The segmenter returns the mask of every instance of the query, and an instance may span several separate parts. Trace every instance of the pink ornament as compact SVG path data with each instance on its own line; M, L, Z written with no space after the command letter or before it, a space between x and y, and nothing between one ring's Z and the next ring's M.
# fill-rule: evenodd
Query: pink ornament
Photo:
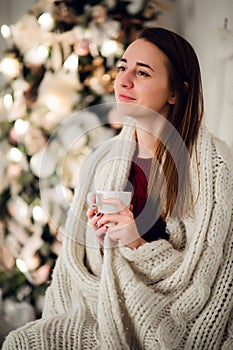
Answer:
M74 47L75 52L79 55L81 56L85 56L89 54L90 50L89 45L90 44L88 40L84 39L82 39L76 43Z
M50 265L46 264L45 264L35 271L31 273L33 280L34 284L36 285L40 285L48 281L50 273L51 268Z
M9 180L11 180L19 177L22 173L22 168L20 164L12 164L14 163L10 164L9 165L7 168L7 176Z
M9 134L9 136L11 143L16 144L19 142L19 137L15 129L16 128L11 128Z

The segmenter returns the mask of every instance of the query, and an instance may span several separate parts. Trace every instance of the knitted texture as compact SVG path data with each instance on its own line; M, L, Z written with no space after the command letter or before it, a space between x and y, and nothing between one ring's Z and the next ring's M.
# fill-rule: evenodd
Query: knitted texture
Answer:
M199 187L194 154L191 163L192 194L195 201L199 188L200 194L191 213L181 221L177 218L169 219L167 223L170 234L170 241L160 240L145 244L137 249L131 249L120 245L113 247L108 235L105 236L103 256L100 251L98 242L86 216L86 196L88 191L105 189L118 190L125 188L135 147L135 126L130 124L125 126L118 136L98 147L83 166L84 172L80 174L80 182L77 186L66 224L61 253L54 269L52 282L46 292L45 306L42 319L32 322L9 334L3 346L3 350L50 350L54 349L83 350L87 349L136 350L228 350L233 349L233 325L232 320L233 298L232 282L233 274L233 231L232 222L233 194L232 158L226 145L212 136L203 125L198 140L200 183Z

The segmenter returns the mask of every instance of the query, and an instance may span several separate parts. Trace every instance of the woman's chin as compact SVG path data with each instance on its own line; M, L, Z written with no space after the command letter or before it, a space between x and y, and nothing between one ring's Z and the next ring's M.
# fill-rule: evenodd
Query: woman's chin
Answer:
M148 108L138 104L137 103L127 102L118 101L117 104L117 111L124 116L129 116L133 118L139 118L151 115L151 113L157 113Z

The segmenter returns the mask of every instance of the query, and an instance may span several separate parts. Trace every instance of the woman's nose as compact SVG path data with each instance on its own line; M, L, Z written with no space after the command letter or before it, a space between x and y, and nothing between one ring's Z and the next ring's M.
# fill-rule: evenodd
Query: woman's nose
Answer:
M133 83L129 81L126 82L126 81L122 82L121 81L121 86L125 88L129 88L128 89L133 87Z
M125 73L123 77L122 75L120 82L120 85L125 88L132 88L134 84L133 85L133 81L130 75L130 74Z

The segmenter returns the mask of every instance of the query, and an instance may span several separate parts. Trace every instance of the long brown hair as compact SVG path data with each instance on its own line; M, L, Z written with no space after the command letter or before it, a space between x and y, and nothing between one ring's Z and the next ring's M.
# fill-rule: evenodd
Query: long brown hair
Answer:
M175 214L181 217L185 214L190 190L189 179L189 157L192 153L195 147L200 126L203 115L203 95L200 69L197 56L192 46L183 38L177 34L165 28L154 27L152 28L146 28L140 33L139 37L157 46L165 55L167 59L166 63L168 71L169 82L171 90L175 94L176 102L171 108L170 112L167 119L179 134L183 142L177 142L177 138L172 134L171 130L164 130L164 135L157 147L155 156L162 167L163 175L158 169L153 171L149 184L148 192L154 199L159 197L162 208L162 216L165 220L169 215ZM164 178L166 182L166 193L160 191ZM172 149L172 156L169 150Z

